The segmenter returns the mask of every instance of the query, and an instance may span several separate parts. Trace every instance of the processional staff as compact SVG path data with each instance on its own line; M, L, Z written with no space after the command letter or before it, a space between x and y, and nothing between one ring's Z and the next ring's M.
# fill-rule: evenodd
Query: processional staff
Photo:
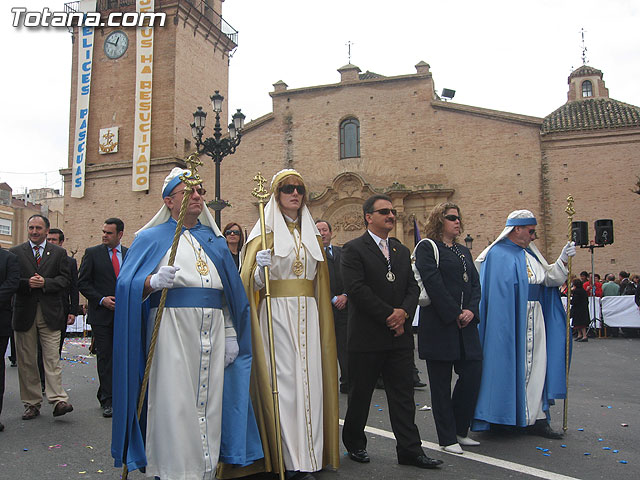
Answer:
M277 384L277 376L273 327L270 286L269 273L269 267L264 267L265 291L265 299L266 305L269 348L271 371L271 380L274 411L276 442L276 450L279 469L279 476L280 480L285 480L282 448L281 429L279 406L279 396ZM267 249L266 232L264 209L264 203L269 196L269 192L265 188L266 179L259 173L252 179L259 184L252 190L252 195L259 200L259 213L261 232L261 246L263 250Z
M569 256L567 266L568 271L567 280L567 297L566 320L566 335L565 358L566 395L564 400L563 423L563 431L567 432L568 402L569 380L570 343L571 337L571 325L570 327L571 311L570 305L571 299L571 283L572 257ZM572 242L572 227L573 217L575 214L575 210L573 206L574 202L572 195L567 196L567 206L565 210L568 216L568 241Z
M193 153L185 159L186 166L190 171L180 175L180 179L185 185L184 193L181 205L178 219L168 262L169 267L174 265L177 249L182 230L185 214L194 188L202 183L202 180L197 172L197 168L203 165L197 153ZM141 386L137 409L137 417L140 418L144 404L151 366L156 346L159 329L165 306L168 289L163 287L155 318L154 326L147 356L143 380ZM122 479L126 480L128 475L128 471L125 460L123 466Z

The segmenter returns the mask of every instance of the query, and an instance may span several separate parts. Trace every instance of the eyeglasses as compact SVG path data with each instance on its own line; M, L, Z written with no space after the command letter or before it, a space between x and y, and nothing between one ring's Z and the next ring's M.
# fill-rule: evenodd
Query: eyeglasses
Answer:
M445 215L444 217L445 219L453 222L457 221L461 221L461 219L460 217L456 215L451 214L449 215Z
M528 231L529 235L534 235L536 234L536 230L534 229L529 229Z
M375 210L371 213L379 213L384 216L386 216L390 214L391 213L395 216L397 216L397 210L392 208L392 209L387 208L383 208L381 209Z
M206 189L205 189L201 187L198 187L194 189L195 193L196 193L200 196L204 197L206 194ZM178 194L182 193L186 190L184 189L177 191L170 194L169 196L171 197Z
M240 230L226 230L224 233L225 236L234 235L238 236L242 233L241 232Z
M279 188L279 191L286 194L293 194L294 190L297 190L298 194L303 195L305 195L306 191L305 187L302 185L296 185L288 184Z

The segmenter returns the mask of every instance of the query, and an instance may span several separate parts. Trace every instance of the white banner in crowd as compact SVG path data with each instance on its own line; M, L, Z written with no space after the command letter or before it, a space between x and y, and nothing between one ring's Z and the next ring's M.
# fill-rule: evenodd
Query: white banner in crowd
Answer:
M625 295L623 296L609 296L601 298L602 312L603 319L607 326L614 327L625 327L640 328L640 311L638 307L635 303L634 295Z
M153 53L153 27L137 27L136 40L136 71L134 135L132 185L132 191L149 191L149 176L151 152L151 113L152 91ZM154 0L136 0L136 12L154 12Z
M80 198L84 197L86 152L88 125L90 88L92 67L94 35L94 27L78 27L78 61L75 128L74 135L74 146L72 157L71 197ZM82 12L95 12L96 0L81 0L77 9Z

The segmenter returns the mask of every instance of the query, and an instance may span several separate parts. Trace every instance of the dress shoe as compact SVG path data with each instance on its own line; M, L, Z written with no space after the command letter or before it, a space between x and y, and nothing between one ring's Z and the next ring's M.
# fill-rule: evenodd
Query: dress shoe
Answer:
M416 388L422 388L427 386L426 383L423 382L419 380L417 381L415 381L413 387Z
M366 450L365 449L361 449L353 452L348 452L349 456L350 459L360 463L368 463L370 462L370 458Z
M35 418L40 415L39 409L34 406L30 405L28 406L27 406L22 416L23 421L24 420L30 420Z
M526 427L526 432L531 435L539 436L550 439L562 439L564 434L552 430L547 420L537 420L534 425Z
M348 394L348 385L344 384L340 384L339 389L340 393L347 394Z
M402 465L408 465L415 466L420 468L429 469L434 469L439 467L443 463L442 460L434 459L423 454L415 457L398 457L398 463Z
M10 366L13 367L17 367L17 364L15 360L12 360Z
M578 339L575 341L580 342L588 342L588 338L587 337L583 337L583 338Z
M469 437L456 436L457 439L459 444L463 446L477 446L481 443Z
M106 418L111 418L112 416L112 406L104 406L103 409L102 416Z
M445 446L441 446L441 449L446 452L461 455L465 452L461 448L460 444L457 443Z
M296 474L289 478L289 480L315 480L315 478L311 473L307 472L297 472Z
M53 412L53 416L55 417L64 415L72 411L73 411L73 406L70 404L64 401L59 401L55 406Z

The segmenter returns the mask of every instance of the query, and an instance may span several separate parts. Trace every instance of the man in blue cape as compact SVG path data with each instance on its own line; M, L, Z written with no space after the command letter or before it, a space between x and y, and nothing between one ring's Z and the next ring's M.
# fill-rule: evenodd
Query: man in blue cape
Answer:
M128 470L146 469L146 475L166 479L214 479L218 462L239 465L246 465L264 456L249 395L249 381L251 366L251 338L248 300L225 240L203 202L204 188L196 186L187 206L174 264L169 267L168 260L185 188L180 176L189 171L175 167L163 184L164 206L152 220L139 231L122 265L116 288L117 301L114 322L112 455L117 468L126 463ZM168 293L150 373L145 408L138 419L137 405L160 294L165 287Z
M516 210L509 215L505 228L496 241L481 253L476 260L482 289L479 330L484 355L481 385L472 426L473 431L489 430L491 424L524 427L527 433L555 439L563 435L552 430L549 421L549 408L555 399L566 398L566 314L561 301L558 289L566 279L568 258L576 254L573 241L566 244L554 265L549 265L532 241L536 238L535 226L538 222L529 210Z

